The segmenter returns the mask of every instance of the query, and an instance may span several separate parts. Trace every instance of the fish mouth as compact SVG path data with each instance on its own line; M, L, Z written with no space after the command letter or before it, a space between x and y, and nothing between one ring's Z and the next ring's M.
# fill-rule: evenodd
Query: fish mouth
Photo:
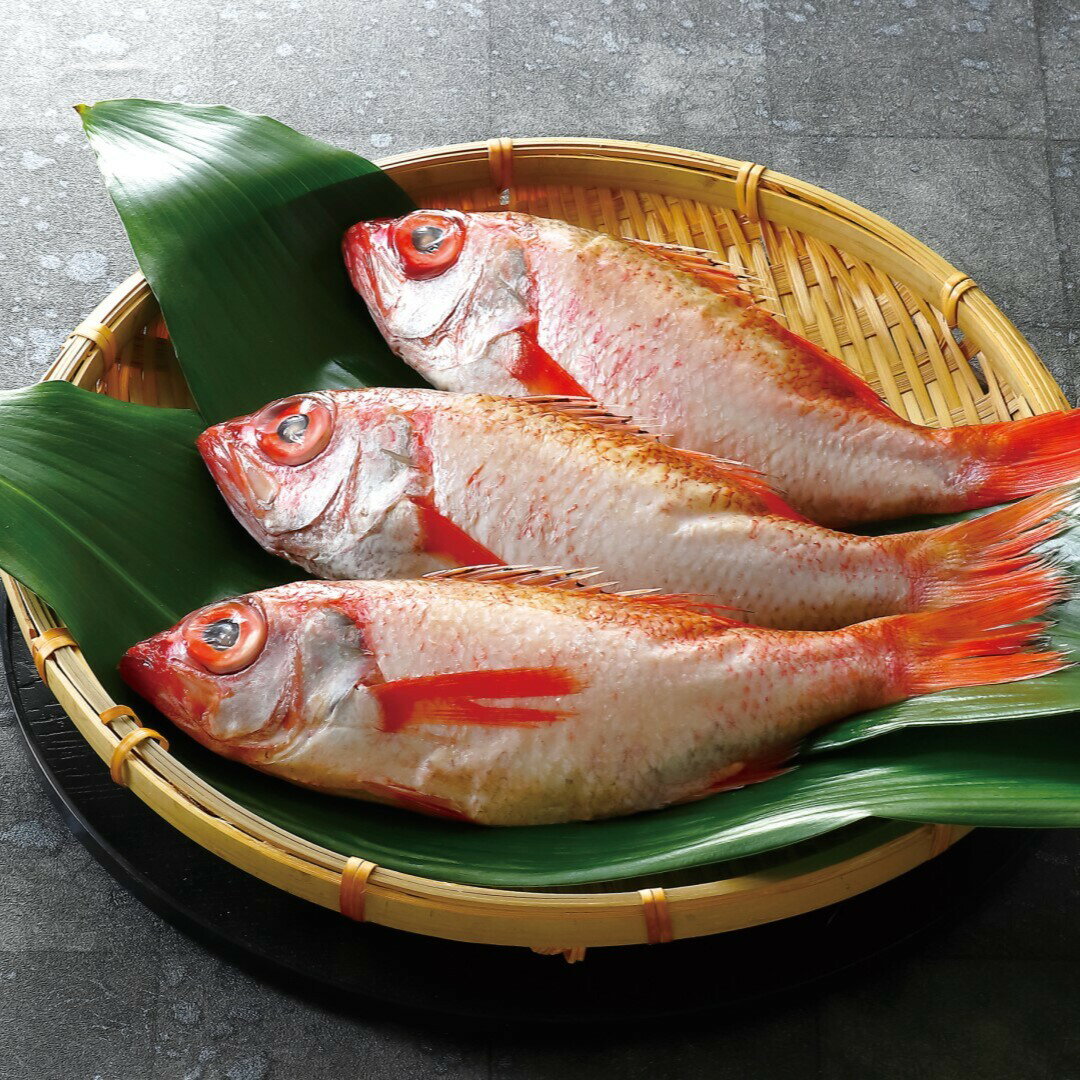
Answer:
M166 631L133 646L126 651L118 665L119 673L126 684L178 726L198 738L205 736L209 717L220 701L222 694L211 678L203 675L177 660L174 654L175 631Z
M379 219L359 222L348 229L343 238L342 247L345 264L353 286L371 308L382 312L386 310L385 300L380 291L375 266L379 250L386 247L386 235L392 219Z
M230 434L230 423L210 427L196 438L196 446L215 482L234 511L242 518L252 517L254 524L260 523L272 503L277 491L277 482L249 461ZM257 486L262 488L261 494L256 491Z

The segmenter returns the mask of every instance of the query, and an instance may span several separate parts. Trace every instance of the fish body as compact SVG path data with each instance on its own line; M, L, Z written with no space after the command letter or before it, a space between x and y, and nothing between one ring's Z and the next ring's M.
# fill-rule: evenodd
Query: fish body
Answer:
M821 725L864 709L944 687L1031 677L1061 667L1059 654L1022 652L1041 624L1003 627L1003 623L1041 613L1057 592L1043 586L941 612L893 617L838 631L805 633L748 628L675 599L652 600L593 592L569 578L543 587L457 577L441 580L295 583L211 606L128 651L121 664L122 676L141 694L209 749L289 781L326 792L380 801L456 819L495 825L539 824L626 814L693 799L774 775L800 738Z
M819 347L787 330L743 293L735 279L702 267L699 256L687 257L526 214L422 211L429 248L436 228L446 239L429 254L422 277L413 268L414 214L394 221L361 222L348 232L343 245L349 273L391 347L435 387L511 395L584 393L658 422L673 444L744 462L774 478L794 506L819 523L834 525L991 505L1080 477L1080 414L1072 412L995 425L932 430L895 415L861 379Z
M910 534L867 538L838 532L807 522L753 469L667 446L588 401L504 398L413 389L368 389L317 393L273 403L257 413L215 426L199 438L200 450L234 513L261 545L327 580L417 576L455 566L493 563L598 567L626 589L698 594L755 624L790 629L829 629L885 615L936 608L1008 587L1018 576L1053 578L1056 572L1030 550L1064 526L1078 498L1070 490L1042 495L974 522Z

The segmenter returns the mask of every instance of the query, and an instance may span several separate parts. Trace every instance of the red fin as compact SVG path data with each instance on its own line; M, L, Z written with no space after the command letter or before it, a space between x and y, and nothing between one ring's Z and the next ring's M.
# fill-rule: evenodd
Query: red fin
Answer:
M612 428L651 438L655 441L661 441L663 436L635 417L615 411L592 398L574 397L566 395L539 395L517 399L518 401L541 407L550 412L556 412L574 419L583 420L596 425Z
M581 688L581 682L564 668L551 667L481 670L406 678L367 687L380 705L382 711L381 730L394 733L413 723L459 724L523 727L563 720L573 714L569 711L522 706L496 706L479 704L476 699L555 697L577 693Z
M428 495L407 497L419 510L422 535L421 543L424 551L447 558L464 566L502 564L503 560L481 544L435 508L432 497Z
M458 809L448 800L426 794L410 787L388 781L379 783L370 781L363 784L364 789L381 801L387 801L397 806L431 816L470 823L470 818Z
M819 345L783 327L765 309L760 309L753 317L767 325L768 332L778 341L802 353L806 359L811 361L817 373L817 378L807 382L807 395L812 397L815 390L822 390L835 397L854 401L876 414L896 419L898 415L890 408L864 379Z
M756 496L769 513L795 521L807 523L811 521L788 504L783 494L776 489L765 474L744 463L719 458L705 453L677 448L679 453L710 469L719 481Z
M733 790L772 779L789 771L793 767L789 763L795 752L790 746L782 752L763 758L743 763L739 770L718 778L710 787L710 793Z
M896 545L917 567L917 602L921 608L940 607L994 596L1005 589L1026 588L1044 584L1052 587L1063 582L1063 572L1032 550L1073 524L1068 515L1080 509L1080 493L1073 489L1059 489L1034 496L970 521L918 533L881 538L888 545Z
M899 689L904 697L955 688L1017 681L1048 674L1069 666L1062 653L1025 651L1047 627L1043 622L1022 622L1043 615L1051 605L1063 598L1064 586L1042 582L1008 590L993 597L934 611L895 616L864 626L881 626L892 641L904 671Z
M590 592L604 591L613 582L595 582L595 578L601 575L602 571L591 568L563 569L559 567L540 567L528 565L495 565L483 564L433 572L424 575L425 579L452 579L510 585L525 585L572 589Z
M753 302L753 298L743 289L743 277L725 263L703 250L624 238L625 242L657 258L675 265L678 269L694 278L698 283L716 293L746 306Z
M936 433L938 438L976 458L975 480L965 505L971 507L992 505L1027 495L1080 478L1080 409L998 423L955 428Z
M517 334L520 345L518 356L511 373L534 395L561 395L586 398L592 396L549 355L538 343L536 323L520 329Z
M652 593L646 590L612 594L625 599L705 616L717 623L719 627L735 627L746 626L745 622L733 618L730 613L742 609L736 609L716 604L704 598L691 594L669 593Z

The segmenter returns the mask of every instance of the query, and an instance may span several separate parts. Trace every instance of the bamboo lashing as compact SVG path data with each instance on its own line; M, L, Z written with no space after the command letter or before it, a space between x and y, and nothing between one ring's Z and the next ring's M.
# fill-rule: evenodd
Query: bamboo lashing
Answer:
M365 921L365 915L368 880L377 867L375 863L354 856L347 860L341 876L338 907L341 913L349 918L359 922Z
M647 940L649 944L658 944L672 941L674 936L669 905L664 888L646 888L639 891L646 928Z
M123 705L115 705L99 713L99 718L104 725L108 725L118 720L126 717L131 719L137 723L138 719L136 714L130 707Z
M754 294L794 331L817 342L863 377L903 416L934 427L1000 421L1065 407L1067 401L1024 339L971 279L894 225L838 196L759 165L647 144L523 138L419 152L382 163L419 205L499 210L508 191L516 209L643 240L703 249L750 278ZM170 753L138 754L139 768L122 768L133 747L159 735L139 726L121 756L113 726L124 720L140 724L133 711L111 701L77 646L42 600L4 576L13 611L43 675L51 666L52 690L93 750L117 769L135 794L184 833L234 864L288 891L353 917L417 933L522 947L579 960L587 947L669 940L731 930L812 910L881 883L935 856L964 834L967 828L928 825L882 839L880 827L839 855L824 837L811 859L778 852L766 876L745 875L649 890L506 891L435 881L380 867L372 905L370 879L376 865L291 834L218 793ZM150 405L190 408L191 398L166 336L159 309L143 276L134 274L72 332L47 376ZM949 332L963 312L963 341ZM59 678L54 651L65 647Z
M735 194L737 211L750 222L755 224L759 222L761 217L758 199L758 188L761 178L765 171L765 166L746 161L740 168L736 178Z
M959 300L970 290L977 287L976 282L962 271L958 271L946 279L942 286L940 307L946 322L950 328L956 328Z
M490 176L495 189L499 194L499 205L508 207L512 206L513 192L513 141L508 138L491 139L487 145Z
M80 337L89 341L98 347L101 351L106 364L112 363L116 356L116 339L112 330L106 324L83 321L71 333L70 337Z
M110 761L110 776L115 783L122 786L128 786L125 779L124 766L131 752L140 744L149 739L156 739L166 752L169 748L168 740L155 730L143 727L139 727L121 739L112 754Z
M48 686L45 661L59 649L65 647L73 647L78 645L67 629L63 627L59 627L46 630L39 635L31 639L29 643L32 656L39 676Z

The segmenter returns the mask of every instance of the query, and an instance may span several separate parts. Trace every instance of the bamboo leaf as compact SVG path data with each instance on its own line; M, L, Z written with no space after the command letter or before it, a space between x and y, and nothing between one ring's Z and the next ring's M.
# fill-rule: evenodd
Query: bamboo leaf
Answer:
M344 853L358 853L389 867L433 877L500 886L564 885L654 874L773 850L874 815L902 820L1009 825L1080 825L1080 728L1074 716L950 727L955 716L938 695L909 702L909 720L942 726L886 735L870 724L858 743L817 753L777 779L692 804L618 820L525 829L481 829L305 791L212 755L167 725L174 755L239 804L302 836ZM47 383L0 396L0 564L58 609L99 677L119 700L131 700L113 673L122 651L198 607L227 595L269 586L300 576L294 568L261 552L232 520L192 446L203 422L192 412L128 405L63 383ZM1036 693L1042 709L1061 712L1077 701L1072 671L1017 686ZM142 717L156 726L166 721L135 701ZM995 719L1004 707L983 710Z
M309 138L269 118L225 108L125 99L79 107L82 123L138 261L159 302L193 397L209 424L247 412L283 395L315 389L364 385L423 385L418 376L390 352L348 281L340 253L341 236L357 219L403 214L414 205L388 176L365 159Z

